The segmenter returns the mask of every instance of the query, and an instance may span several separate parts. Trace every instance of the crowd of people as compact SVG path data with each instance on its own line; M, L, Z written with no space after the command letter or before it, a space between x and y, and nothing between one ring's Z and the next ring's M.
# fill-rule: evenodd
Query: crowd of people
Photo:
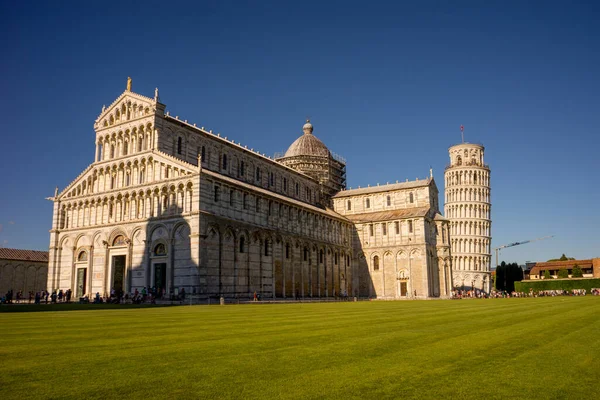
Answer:
M75 301L84 304L88 303L99 304L103 303L120 304L139 304L146 303L155 304L156 300L178 300L184 302L186 295L185 288L181 288L175 295L172 295L167 299L167 295L165 290L161 288L157 289L153 287L149 288L144 287L141 291L136 288L134 292L128 293L112 289L110 294L105 293L102 295L98 292L92 297L85 295ZM45 290L36 292L30 291L26 297L21 290L15 293L12 289L0 296L0 304L45 304L72 303L73 293L71 289L61 290L55 290L51 293Z
M101 295L98 291L91 299L87 294L78 299L78 303L109 304L140 304L145 303L156 304L156 300L184 301L186 297L185 287L178 291L167 299L165 289L148 288L144 287L140 292L137 288L132 293L128 293L112 289L110 294ZM457 290L452 290L451 299L478 298L505 298L538 297L573 296L586 296L589 292L585 289L559 290L544 290L536 291L532 289L528 292L513 292L491 290L490 294L478 289L472 290ZM63 290L59 289L51 293L45 290L37 292L30 291L25 298L23 292L10 290L0 297L0 304L47 304L70 303L72 298L72 289ZM589 294L600 297L600 288L592 288ZM261 300L261 295L253 292L253 301ZM343 298L347 298L345 292Z
M168 298L165 290L161 288L157 289L153 287L150 288L144 287L141 291L136 288L133 292L129 293L118 290L112 289L110 294L101 295L98 291L91 300L89 299L87 295L80 299L80 303L87 303L91 302L95 304L109 303L110 304L144 304L142 303L156 304L156 300L161 300L184 301L186 296L185 288L181 288L176 295L172 295Z
M72 289L67 289L66 291L60 290L56 290L51 293L45 290L36 292L30 291L26 298L21 290L16 292L16 295L12 289L0 297L0 304L37 304L46 303L44 304L53 303L67 303L71 302L72 294Z
M452 299L473 298L514 298L533 297L576 296L584 296L588 293L586 289L558 290L545 290L535 291L532 289L528 292L520 292L514 291L510 292L506 291L499 291L493 290L488 294L480 290L456 290L452 291ZM592 288L590 292L591 295L600 295L600 288Z

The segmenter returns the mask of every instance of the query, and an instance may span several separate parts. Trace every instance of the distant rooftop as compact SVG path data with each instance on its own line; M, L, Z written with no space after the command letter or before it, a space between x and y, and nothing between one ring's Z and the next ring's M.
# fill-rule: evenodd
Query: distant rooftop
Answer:
M47 251L28 250L7 248L0 248L0 259L11 260L33 261L38 262L48 262L49 258L49 252Z

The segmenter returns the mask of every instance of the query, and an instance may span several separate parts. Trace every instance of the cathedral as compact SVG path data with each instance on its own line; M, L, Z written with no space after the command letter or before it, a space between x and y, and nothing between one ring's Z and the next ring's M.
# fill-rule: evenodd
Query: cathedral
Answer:
M344 159L333 154L315 134L313 125L307 120L301 133L284 154L271 158L230 139L171 115L159 100L157 89L153 98L134 93L129 79L126 90L108 107L104 107L95 122L95 159L65 189L55 192L49 252L48 290L72 289L76 296L128 292L152 287L169 295L183 290L199 299L218 296L248 300L256 292L266 299L331 298L345 295L383 299L448 298L455 283L453 279L450 221L440 214L438 200L439 192L432 175L424 179L346 190L346 165Z

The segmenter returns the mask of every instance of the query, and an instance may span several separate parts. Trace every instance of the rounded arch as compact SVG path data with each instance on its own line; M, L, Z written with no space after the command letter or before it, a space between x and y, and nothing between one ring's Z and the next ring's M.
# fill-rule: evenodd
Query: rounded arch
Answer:
M158 224L153 224L148 231L147 238L149 238L153 241L159 238L166 238L170 237L170 233L168 228L165 224L161 223L156 223ZM160 232L159 229L163 229Z
M411 257L421 257L422 253L420 249L418 248L414 248L412 249L411 249L409 254L410 254Z
M382 262L380 255L378 252L373 252L375 253L371 253L370 258L371 269L372 271L376 271L380 270L380 269Z
M116 239L120 236L121 236L125 239L124 240L128 238L127 233L121 228L114 228L108 236L108 242L110 246L114 245Z
M74 246L78 248L82 247L89 246L91 245L89 237L84 233L80 233L75 237L74 242Z
M83 248L79 248L77 251L77 256L76 258L77 262L87 262L89 259L89 253L87 249Z

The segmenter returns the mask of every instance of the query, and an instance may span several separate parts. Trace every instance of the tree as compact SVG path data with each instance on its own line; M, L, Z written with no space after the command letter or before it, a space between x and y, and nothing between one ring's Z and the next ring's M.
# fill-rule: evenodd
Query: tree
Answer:
M576 259L572 257L568 257L563 253L561 257L560 258L550 259L549 258L548 262L561 261L575 260Z
M550 272L549 270L545 270L544 273L544 279L552 279L552 275L551 277Z
M568 278L568 270L566 269L560 269L558 272L558 278L559 278L563 279Z
M500 266L497 266L496 271L496 290L501 291L505 290L505 283L506 263L502 261Z
M516 263L507 264L506 281L506 290L510 292L514 291L515 287L514 282L523 280L523 271L519 265L515 262Z
M515 287L514 282L523 280L523 271L517 263L512 263L508 264L503 261L500 266L496 267L496 290L505 290L509 292L514 291Z
M580 267L576 264L573 268L572 273L572 277L575 278L579 278L583 277L583 272Z

